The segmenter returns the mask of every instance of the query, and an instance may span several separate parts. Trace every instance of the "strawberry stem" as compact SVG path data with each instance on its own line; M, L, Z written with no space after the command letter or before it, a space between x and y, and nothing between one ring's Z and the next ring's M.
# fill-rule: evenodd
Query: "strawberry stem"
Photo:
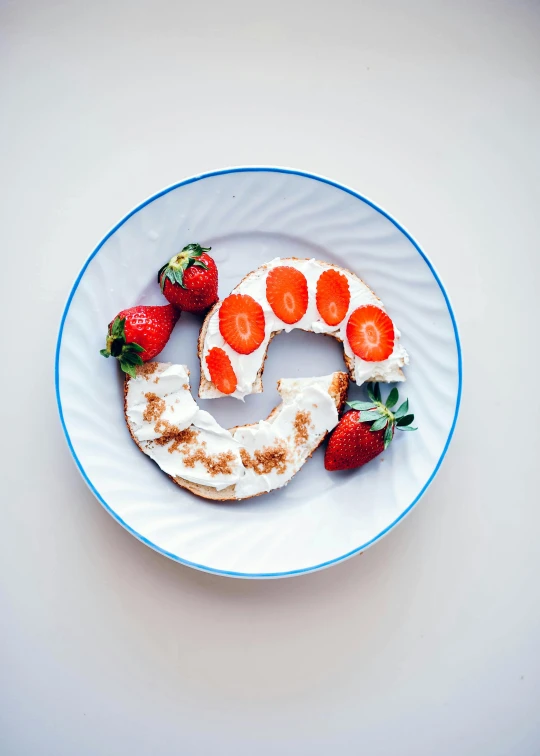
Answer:
M207 271L208 267L204 261L200 259L203 254L209 252L211 248L203 248L199 243L192 243L183 248L181 252L173 256L168 263L163 266L158 273L158 282L163 293L165 282L169 280L173 285L176 284L186 289L183 280L185 271L191 266L201 267Z
M100 350L100 354L107 358L111 356L119 360L121 369L132 377L136 377L136 366L144 364L140 354L145 351L143 347L135 343L127 343L125 333L125 318L116 317L114 321L109 326L105 349Z
M414 420L414 415L408 413L409 405L407 398L394 413L391 409L398 403L399 393L396 387L391 388L385 403L382 399L380 385L376 383L367 385L367 392L371 402L352 401L347 403L352 409L359 410L358 422L368 422L372 423L370 430L375 433L384 429L384 449L388 447L394 435L395 428L404 431L415 431L411 424Z

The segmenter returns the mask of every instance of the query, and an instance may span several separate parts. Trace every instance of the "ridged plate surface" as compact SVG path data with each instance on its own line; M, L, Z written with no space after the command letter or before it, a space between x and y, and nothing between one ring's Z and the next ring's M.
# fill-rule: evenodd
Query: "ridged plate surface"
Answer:
M278 168L243 168L216 172L184 181L146 201L119 223L93 252L74 285L65 310L59 334L56 369L57 396L63 426L76 463L92 491L113 516L148 545L183 563L208 571L247 577L274 577L316 570L363 550L389 531L416 503L434 477L450 442L457 416L461 387L461 359L457 330L446 292L430 262L407 233L385 213L352 191L320 177ZM285 489L240 504L216 505L197 498L176 486L132 443L124 422L121 379L114 363L99 356L108 323L120 309L139 303L164 304L155 280L157 269L184 245L194 240L211 247L220 271L220 296L225 296L246 273L276 256L314 257L347 267L359 275L380 296L400 331L410 357L406 383L399 386L414 410L419 432L401 434L381 457L361 470L338 474L325 472L321 448ZM343 367L342 350L335 340L297 332L277 337L271 345L265 371L263 395L248 397L245 403L229 398L201 402L223 425L231 426L264 418L277 402L277 378L328 374ZM199 375L196 341L201 320L184 313L160 359L189 364L195 394ZM360 397L363 391L352 386L349 396Z

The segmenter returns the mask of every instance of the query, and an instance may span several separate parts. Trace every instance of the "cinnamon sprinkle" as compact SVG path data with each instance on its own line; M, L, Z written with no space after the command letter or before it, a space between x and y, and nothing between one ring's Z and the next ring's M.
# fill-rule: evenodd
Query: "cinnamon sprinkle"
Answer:
M286 446L284 442L278 442L274 447L264 447L260 450L256 450L252 457L243 447L240 451L241 458L243 463L246 468L251 469L258 475L267 474L274 471L278 474L284 474L287 469L288 454Z

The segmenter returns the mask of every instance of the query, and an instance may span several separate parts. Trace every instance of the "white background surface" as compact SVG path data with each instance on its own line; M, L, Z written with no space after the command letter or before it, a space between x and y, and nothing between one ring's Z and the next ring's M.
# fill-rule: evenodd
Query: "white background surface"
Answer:
M532 756L540 752L540 665L538 447L538 323L540 164L540 5L536 2L218 2L4 2L0 4L1 151L2 344L6 366L2 374L2 518L0 524L0 753L8 755L137 754L327 754L342 751L378 755ZM136 541L109 517L84 486L64 442L54 403L53 360L58 321L73 278L99 239L128 210L151 193L190 174L229 164L284 164L327 175L373 198L407 227L432 258L450 292L461 328L465 366L465 391L456 436L438 478L413 514L392 534L362 556L322 572L285 581L245 582L204 575L170 562Z

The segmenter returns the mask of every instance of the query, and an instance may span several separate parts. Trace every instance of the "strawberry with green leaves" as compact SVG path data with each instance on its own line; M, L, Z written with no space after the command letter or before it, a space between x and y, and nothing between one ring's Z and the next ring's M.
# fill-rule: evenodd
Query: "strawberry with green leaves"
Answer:
M180 316L180 311L170 304L163 306L137 306L121 311L109 325L108 330L105 349L100 350L100 354L105 357L115 357L119 361L121 369L132 377L136 376L136 367L152 359L162 351L169 339L175 324Z
M215 262L211 256L207 254L211 248L203 248L197 242L186 246L165 265L159 270L158 277L162 292L167 300L172 304L187 312L198 313L206 311L218 300L218 271Z
M409 403L406 399L396 411L392 411L399 399L398 389L394 387L390 392L385 402L382 401L379 384L368 384L367 389L370 402L351 401L347 403L352 409L344 414L330 437L325 454L325 468L330 471L346 470L360 467L373 459L385 450L391 442L396 428L401 431L413 431L417 429L411 426L415 416L409 413Z

